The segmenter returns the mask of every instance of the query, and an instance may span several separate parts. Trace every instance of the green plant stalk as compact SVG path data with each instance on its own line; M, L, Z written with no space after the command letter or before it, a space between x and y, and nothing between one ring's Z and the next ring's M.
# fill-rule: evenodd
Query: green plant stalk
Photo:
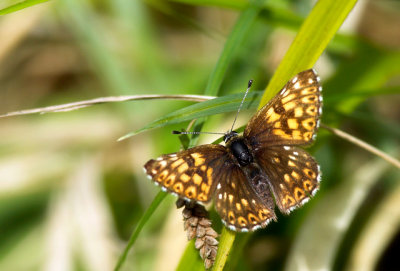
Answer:
M26 8L29 7L46 2L51 1L49 0L27 0L7 7L0 10L0 15L3 15L15 12Z
M236 54L242 43L245 39L247 33L253 23L261 10L264 0L255 0L242 12L234 26L225 44L224 48L214 69L210 76L204 95L213 96L217 96L220 87L227 69L230 62ZM222 247L220 245L216 258L216 262L218 262L219 269L215 270L222 270L225 264L233 242L235 238L235 233L231 232L228 234L226 229L222 231L221 239L232 240ZM177 270L187 270L188 266L198 269L200 264L203 265L201 261L199 260L193 263L186 262L186 257L193 259L193 256L189 257L187 255L196 252L189 246L194 244L189 243L183 256L178 266ZM196 126L199 131L203 124L205 119L200 119ZM196 141L197 137L192 137L191 144ZM201 259L198 256L197 254L197 259ZM225 236L227 233L229 237Z
M160 191L156 196L139 221L137 226L133 232L127 245L124 251L120 257L114 270L116 271L120 270L121 267L125 261L129 251L134 244L136 240L144 226L150 218L160 204L168 194L166 192Z
M218 254L212 269L214 271L223 270L224 267L232 247L236 236L236 233L227 229L226 227L223 227L219 242Z
M316 4L302 25L297 35L270 81L262 98L259 108L266 104L283 86L288 80L299 72L313 67L316 62L356 3L358 0L319 0Z

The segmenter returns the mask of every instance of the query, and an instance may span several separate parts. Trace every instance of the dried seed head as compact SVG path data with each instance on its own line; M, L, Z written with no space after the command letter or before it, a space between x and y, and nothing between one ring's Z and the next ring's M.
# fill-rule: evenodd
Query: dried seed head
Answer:
M184 220L184 228L187 232L187 236L188 240L196 238L195 244L195 248L198 250L201 257L204 261L204 265L207 270L212 267L214 263L217 253L218 246L219 242L215 239L219 236L211 226L212 222L207 218L208 214L204 206L197 204L194 202L180 201L179 199L176 203L178 208L185 206L182 212Z

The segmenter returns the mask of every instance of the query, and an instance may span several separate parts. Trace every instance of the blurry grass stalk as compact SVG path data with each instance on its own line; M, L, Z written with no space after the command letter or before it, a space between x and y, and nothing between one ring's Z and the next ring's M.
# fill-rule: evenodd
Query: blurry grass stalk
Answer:
M71 111L79 109L98 104L129 101L140 100L164 99L179 100L192 101L197 102L209 100L216 97L211 96L195 95L126 95L124 96L118 96L102 97L93 99L69 103L57 105L38 108L9 112L0 116L0 118L33 114L38 113L42 114L47 113L54 112L64 112Z
M356 243L347 263L346 270L375 270L380 257L389 246L391 241L395 240L397 232L400 227L400 185L397 184L397 186L394 190L390 191L388 196L386 196L376 209L373 209L373 213L370 220L368 221ZM399 179L400 175L397 173L397 179Z
M400 169L400 161L383 152L371 145L357 138L338 129L330 127L324 124L321 124L321 127L329 131L337 136L342 138L358 146L363 149L374 154L383 159L394 166Z

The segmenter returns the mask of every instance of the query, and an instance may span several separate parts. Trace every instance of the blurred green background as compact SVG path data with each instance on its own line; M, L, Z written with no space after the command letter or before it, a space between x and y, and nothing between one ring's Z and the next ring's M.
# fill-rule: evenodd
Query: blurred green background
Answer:
M117 143L118 138L192 102L153 100L98 105L76 111L25 116L0 119L0 270L112 270L139 220L159 190L146 179L141 168L146 161L164 153L180 150L179 138L170 131L188 127L186 122L149 131ZM210 1L58 0L36 5L0 17L0 113L107 96L145 94L202 94L231 29L247 1ZM321 188L313 200L289 216L278 215L278 221L255 233L238 235L225 270L400 270L398 258L400 251L400 173L398 168L320 128L316 143L309 150L320 163L323 174ZM399 159L400 116L400 1L358 1L340 30L316 64L324 89L324 123L341 129ZM313 6L314 1L268 0L228 68L219 93L223 95L243 92L249 79L254 79L253 90L263 90L285 54L301 24ZM187 243L180 212L174 206L175 197L168 196L148 221L121 270L175 270ZM231 125L235 114L224 114L208 118L203 131L225 132ZM254 112L248 110L239 115L238 126L244 125ZM199 143L210 143L218 137L201 135ZM1 1L0 10L20 1Z

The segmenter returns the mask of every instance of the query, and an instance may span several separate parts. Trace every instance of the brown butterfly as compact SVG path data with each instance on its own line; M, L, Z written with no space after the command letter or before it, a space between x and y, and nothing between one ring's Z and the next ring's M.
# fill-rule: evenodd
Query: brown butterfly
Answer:
M231 130L224 135L225 146L210 144L202 145L175 153L163 155L155 160L148 161L144 167L146 174L162 189L187 200L205 203L213 199L217 211L228 228L234 231L252 231L266 226L272 219L277 220L274 211L275 202L281 212L288 214L294 209L303 205L315 194L319 187L321 173L319 165L307 152L297 146L309 145L315 138L319 124L322 111L322 101L320 80L315 71L311 69L299 73L287 83L281 91L266 105L253 116L246 127L242 136Z

